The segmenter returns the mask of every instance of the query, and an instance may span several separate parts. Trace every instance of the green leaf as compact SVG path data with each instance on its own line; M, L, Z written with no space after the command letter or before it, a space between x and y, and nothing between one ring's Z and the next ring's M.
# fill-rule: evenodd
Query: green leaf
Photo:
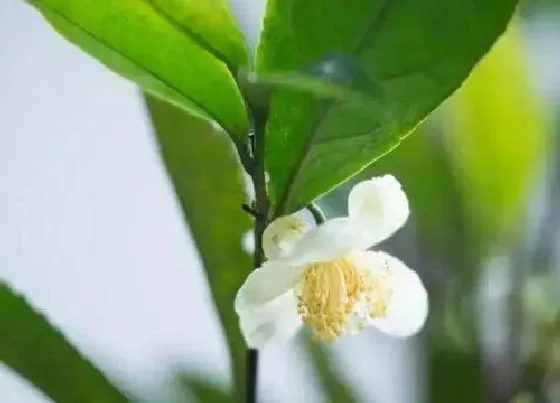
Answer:
M533 88L525 50L513 24L507 34L503 36L489 55L480 64L461 90L450 100L449 107L444 110L448 119L448 132L449 148L464 196L471 240L476 241L480 253L497 244L511 245L524 222L526 207L535 189L534 181L535 173L542 169L543 156L546 146L547 123L545 111Z
M463 403L481 402L486 401L483 367L479 353L443 348L434 344L429 344L427 353L429 365L427 377L428 379L428 396L426 400L432 403L446 403L450 402Z
M369 93L360 88L353 88L322 78L314 76L309 73L304 74L296 72L271 72L258 75L245 69L241 69L238 74L238 80L246 95L260 105L265 105L270 101L270 97L275 91L282 90L288 90L310 95L319 100L332 101L337 101L356 104L363 106L377 106Z
M98 59L109 68L140 85L143 89L176 105L198 116L214 119L235 138L244 141L247 130L247 118L244 103L233 77L225 64L212 54L195 39L195 35L185 33L185 29L147 0L30 0L31 4L38 8L51 25L69 40ZM185 23L189 18L202 17L204 9L200 7L193 11L177 14ZM237 31L232 31L225 25L219 34L237 36ZM170 9L180 12L178 4L169 3ZM198 34L205 34L205 31L194 31ZM233 47L228 47L228 51L233 51ZM217 43L219 49L224 45ZM217 23L213 23L212 27L217 27ZM201 18L198 23L204 23Z
M182 31L193 38L200 45L231 66L236 68L249 65L249 54L245 40L237 26L224 0L149 0L169 18L177 23Z
M60 332L47 322L45 318L34 310L23 298L16 294L5 284L0 282L0 361L24 377L38 388L47 396L58 403L92 402L116 403L129 402L128 398L109 382L102 373L80 354L65 338Z
M393 148L424 118L458 87L476 63L504 30L515 8L517 0L445 0L359 0L343 3L333 0L268 0L263 31L257 52L256 69L258 73L306 70L323 60L333 59L333 52L355 58L380 90L373 99L380 104L378 108L362 107L352 104L319 102L311 96L291 91L280 91L272 99L268 124L266 162L270 177L271 196L279 214L287 213L304 205L353 175Z
M215 385L207 380L188 373L182 373L177 381L182 385L180 385L184 392L190 392L195 398L198 403L221 403L232 402L231 396L228 392L218 385Z
M232 307L235 295L251 268L251 258L242 248L242 237L251 227L251 222L246 213L242 212L241 205L247 200L241 169L234 151L227 139L222 133L216 133L208 123L183 113L179 110L148 96L147 102L162 156L186 220L203 262L219 317L227 337L232 363L232 368L236 397L236 401L243 401L245 381L245 345L238 327L238 319Z
M333 361L327 348L322 344L312 340L308 337L304 337L305 346L310 356L310 361L314 368L319 384L324 391L329 401L333 403L343 402L346 403L354 403L358 401L356 394L352 390L351 386L347 384L340 374L336 373Z
M192 402L194 397L196 402L203 403L222 403L233 402L232 396L224 386L219 384L203 375L184 370L179 370L174 375L173 390L171 402L176 403L183 403Z

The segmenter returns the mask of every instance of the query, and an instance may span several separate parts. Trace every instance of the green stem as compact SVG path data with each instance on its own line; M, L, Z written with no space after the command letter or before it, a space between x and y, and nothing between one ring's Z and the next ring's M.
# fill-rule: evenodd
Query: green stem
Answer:
M268 212L269 206L265 175L265 131L267 115L267 110L256 110L254 119L255 121L254 131L254 165L252 175L256 200L255 207L257 214L255 226L255 257L254 262L256 268L260 266L264 260L264 254L262 248L262 235L268 223Z
M261 266L265 259L262 244L262 237L265 229L268 223L268 214L269 204L266 185L265 172L265 131L267 115L267 110L256 109L254 112L254 133L253 168L251 174L254 186L256 203L255 204L255 225L254 236L255 240L254 263L255 269ZM258 365L258 351L250 348L247 353L247 380L246 403L257 403Z
M254 169L254 162L251 158L246 145L237 140L232 137L235 146L241 163L245 170L250 176Z
M323 212L320 208L316 203L311 203L306 207L307 209L312 215L317 225L323 224L326 220L325 214Z

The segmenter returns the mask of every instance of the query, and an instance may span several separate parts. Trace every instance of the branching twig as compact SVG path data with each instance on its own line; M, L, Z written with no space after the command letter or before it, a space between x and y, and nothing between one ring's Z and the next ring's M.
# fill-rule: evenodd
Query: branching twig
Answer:
M244 202L241 206L242 210L243 210L249 214L254 218L256 219L260 219L262 218L258 211L257 211L247 204L245 203Z

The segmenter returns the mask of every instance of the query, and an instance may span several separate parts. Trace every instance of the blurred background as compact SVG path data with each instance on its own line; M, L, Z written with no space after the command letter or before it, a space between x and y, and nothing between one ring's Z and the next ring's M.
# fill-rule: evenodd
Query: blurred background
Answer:
M370 330L327 347L309 345L304 335L288 344L268 349L261 356L261 402L361 402L384 403L560 402L560 162L557 141L560 100L560 2L527 0L507 32L464 85L398 149L362 173L358 179L390 172L399 178L410 198L412 214L407 227L382 246L419 271L431 294L431 311L425 331L407 341L394 340ZM225 337L218 321L204 269L158 155L145 105L135 86L116 76L56 34L31 7L18 0L0 0L0 278L18 290L116 383L143 402L197 402L184 380L194 375L220 392L231 383ZM49 400L9 370L0 366L0 403L41 403ZM237 19L254 51L264 4L262 0L229 0ZM319 201L328 216L345 215L348 183ZM202 402L223 401L219 394Z

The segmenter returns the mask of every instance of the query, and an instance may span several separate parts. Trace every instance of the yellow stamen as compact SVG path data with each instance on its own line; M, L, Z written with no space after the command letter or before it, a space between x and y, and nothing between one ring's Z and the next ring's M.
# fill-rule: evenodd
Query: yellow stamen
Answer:
M305 325L309 326L318 340L333 341L338 338L341 334L353 332L360 329L371 319L386 316L389 299L392 294L387 270L376 273L369 271L360 272L355 266L350 259L344 257L333 261L308 264L304 270L304 273L296 290L298 301L298 312L302 318Z

